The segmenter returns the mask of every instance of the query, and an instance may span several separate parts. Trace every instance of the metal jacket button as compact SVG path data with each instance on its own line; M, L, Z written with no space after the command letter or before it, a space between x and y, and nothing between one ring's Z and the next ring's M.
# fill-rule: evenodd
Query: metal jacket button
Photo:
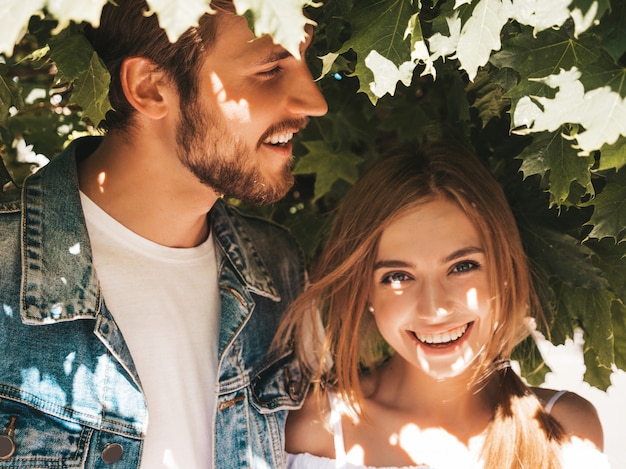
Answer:
M8 460L15 452L16 446L12 438L6 435L0 435L0 461Z
M108 464L112 464L119 461L122 457L123 451L123 447L119 444L115 443L106 445L102 451L101 457L104 462Z
M15 424L17 417L13 416L5 430L4 434L0 435L0 461L7 460L12 457L16 449L16 445L14 441L15 428Z

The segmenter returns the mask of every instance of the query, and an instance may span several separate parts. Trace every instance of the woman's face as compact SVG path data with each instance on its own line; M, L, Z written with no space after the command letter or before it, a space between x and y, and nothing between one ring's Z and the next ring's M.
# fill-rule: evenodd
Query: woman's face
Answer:
M384 338L400 356L423 372L437 379L443 379L459 375L468 369L481 353L493 334L494 329L488 271L484 248L474 224L457 205L443 198L437 198L416 208L394 221L383 231L378 247L369 297L378 329Z

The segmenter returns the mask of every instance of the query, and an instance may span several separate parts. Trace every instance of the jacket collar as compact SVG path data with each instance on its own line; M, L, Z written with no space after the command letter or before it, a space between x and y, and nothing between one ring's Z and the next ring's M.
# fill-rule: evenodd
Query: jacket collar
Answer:
M245 224L245 217L236 210L218 199L210 212L212 229L215 240L222 253L228 260L248 290L277 302L281 300L280 296L273 282L270 274L255 246Z
M97 278L92 263L92 253L79 195L76 161L77 148L82 155L94 151L100 141L96 138L84 138L73 142L70 146L39 171L26 179L22 191L22 258L23 264L21 309L24 322L32 323L44 323L95 317L100 307L100 295Z

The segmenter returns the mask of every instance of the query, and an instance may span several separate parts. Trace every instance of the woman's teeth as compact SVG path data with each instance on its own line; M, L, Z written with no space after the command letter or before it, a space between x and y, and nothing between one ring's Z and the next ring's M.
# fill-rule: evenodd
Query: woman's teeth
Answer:
M442 344L454 341L462 337L468 328L470 324L465 324L454 329L441 333L431 334L433 333L419 333L415 332L415 335L419 341L429 344Z
M264 142L266 144L270 144L274 145L279 144L283 144L287 143L292 139L294 134L292 133L284 133L286 134L274 135L272 136L267 138Z

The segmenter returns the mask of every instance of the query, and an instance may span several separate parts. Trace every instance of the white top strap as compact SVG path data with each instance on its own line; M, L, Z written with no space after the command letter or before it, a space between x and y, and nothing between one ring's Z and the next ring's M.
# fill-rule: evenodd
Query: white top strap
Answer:
M342 416L345 405L339 396L329 390L328 397L330 405L330 424L333 434L334 440L336 467L344 467L347 461L343 437L342 422Z
M563 390L557 392L549 399L544 407L545 412L549 414L550 414L552 410L558 399L568 392L569 391Z

